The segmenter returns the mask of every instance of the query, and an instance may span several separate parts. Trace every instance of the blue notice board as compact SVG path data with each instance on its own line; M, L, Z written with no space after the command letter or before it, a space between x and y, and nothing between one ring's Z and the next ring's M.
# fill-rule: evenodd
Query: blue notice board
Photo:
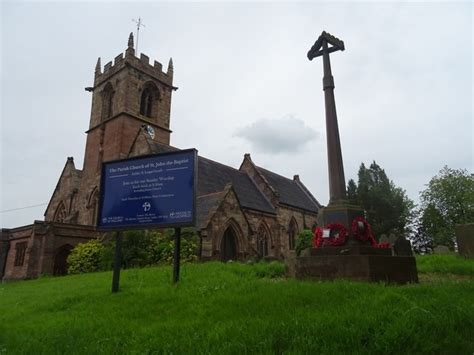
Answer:
M100 201L97 228L104 230L123 230L135 228L195 226L195 218L196 184L197 172L197 151L193 149L172 152L103 163L102 168Z

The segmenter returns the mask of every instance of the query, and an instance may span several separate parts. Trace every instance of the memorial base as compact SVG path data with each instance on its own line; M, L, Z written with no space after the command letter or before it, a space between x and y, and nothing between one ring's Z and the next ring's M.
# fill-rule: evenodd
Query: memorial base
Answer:
M390 249L386 249L374 248L365 246L341 247L325 247L311 250L311 256L289 257L286 262L287 275L298 279L327 280L343 279L350 280L374 282L382 282L402 284L418 282L416 263L415 258L410 256L393 256Z
M354 218L359 217L364 217L364 212L362 208L358 206L354 205L339 203L335 204L329 205L321 209L320 213L322 217L322 224L326 225L330 223L340 223L344 225L350 231L351 224Z

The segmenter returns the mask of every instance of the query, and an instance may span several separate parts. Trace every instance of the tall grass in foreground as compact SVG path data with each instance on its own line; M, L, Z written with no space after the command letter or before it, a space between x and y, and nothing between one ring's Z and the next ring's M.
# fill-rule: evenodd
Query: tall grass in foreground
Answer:
M202 354L281 353L323 354L354 353L436 353L471 354L474 350L472 335L474 331L473 281L454 282L449 281L426 285L391 286L353 282L305 282L282 278L283 267L281 263L247 265L235 263L184 264L179 285L171 285L171 267L163 267L125 270L122 275L121 293L110 294L111 273L107 272L37 280L0 285L0 354L21 353L40 354L63 353L73 354L146 353Z

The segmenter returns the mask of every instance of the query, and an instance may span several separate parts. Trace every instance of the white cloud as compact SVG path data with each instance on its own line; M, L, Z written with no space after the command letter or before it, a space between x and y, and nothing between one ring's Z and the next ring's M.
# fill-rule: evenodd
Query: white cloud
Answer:
M245 127L238 129L234 136L243 138L247 140L255 151L272 154L285 153L291 153L301 151L305 144L319 136L319 133L306 125L304 121L290 116L279 119L270 119L262 118Z

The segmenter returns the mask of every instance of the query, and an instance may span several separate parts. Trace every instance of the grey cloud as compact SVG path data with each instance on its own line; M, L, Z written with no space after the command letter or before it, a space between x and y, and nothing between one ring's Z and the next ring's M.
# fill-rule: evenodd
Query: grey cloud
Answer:
M302 120L290 116L279 119L273 119L261 118L245 127L238 129L235 135L248 141L251 145L254 151L273 154L284 153L290 153L300 151L306 143L318 137L319 133L306 125Z

